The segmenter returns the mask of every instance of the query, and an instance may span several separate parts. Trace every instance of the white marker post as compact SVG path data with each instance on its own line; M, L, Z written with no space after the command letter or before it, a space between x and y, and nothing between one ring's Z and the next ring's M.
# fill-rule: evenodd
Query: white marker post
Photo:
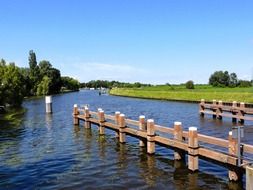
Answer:
M52 96L45 96L46 109L46 113L52 113Z

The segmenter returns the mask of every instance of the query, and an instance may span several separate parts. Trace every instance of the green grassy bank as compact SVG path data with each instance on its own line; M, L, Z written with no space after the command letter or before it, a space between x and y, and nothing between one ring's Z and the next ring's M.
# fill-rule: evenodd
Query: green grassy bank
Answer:
M195 89L189 90L191 89L186 89L185 85L174 85L170 86L164 85L155 86L138 88L114 88L110 90L110 94L113 95L132 97L144 98L153 99L170 100L185 101L200 101L202 98L208 101L212 101L213 99L217 100L221 100L225 102L238 101L238 102L253 103L253 87L247 88L218 88L207 85L195 85Z

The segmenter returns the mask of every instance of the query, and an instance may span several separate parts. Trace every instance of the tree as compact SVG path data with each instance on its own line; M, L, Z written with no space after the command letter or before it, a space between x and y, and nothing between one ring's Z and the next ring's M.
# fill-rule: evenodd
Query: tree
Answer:
M35 95L37 88L37 86L40 81L39 68L37 64L36 55L33 51L34 50L30 50L29 52L29 56L28 61L29 59L29 65L30 71L29 76L31 83L31 92L29 92L33 95Z
M8 105L15 106L20 106L22 103L24 95L24 80L22 75L20 72L18 67L16 67L14 63L6 64L5 61L1 60L0 67L0 101L1 105L10 104Z
M62 88L66 90L78 91L80 86L80 82L79 84L78 80L76 80L70 77L61 77L62 83Z
M236 73L231 73L229 77L230 79L229 86L232 87L236 87L238 85L238 81Z
M230 77L228 71L222 72L224 71L216 71L210 76L209 80L209 84L213 86L224 87L229 85L230 81Z
M190 80L185 83L187 84L185 84L187 89L194 89L194 82L191 80Z
M49 77L45 75L40 83L37 88L37 93L35 94L40 95L48 95L49 93L49 87L51 82L52 82L50 78Z

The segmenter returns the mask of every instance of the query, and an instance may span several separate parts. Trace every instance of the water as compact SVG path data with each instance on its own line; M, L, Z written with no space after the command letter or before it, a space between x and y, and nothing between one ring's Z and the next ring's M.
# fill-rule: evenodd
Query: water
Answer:
M162 147L156 146L156 155L152 156L147 155L145 148L138 148L138 140L127 136L127 144L119 144L112 131L106 130L106 136L99 136L96 125L91 130L82 128L83 122L79 127L72 124L72 112L73 104L89 104L92 111L100 107L104 109L107 114L112 114L116 111L123 113L129 118L137 120L139 115L144 115L148 118L153 118L159 124L172 127L174 121L181 121L185 130L190 126L197 126L200 133L227 139L228 134L232 124L230 119L223 119L223 121L217 121L208 116L203 119L198 116L198 104L137 99L102 95L98 96L98 91L82 91L78 92L53 96L53 115L46 115L44 99L26 100L22 105L28 110L23 116L21 124L17 125L11 124L7 126L1 126L0 135L0 189L120 189L185 189L243 189L243 184L229 182L227 176L227 169L202 160L200 160L200 171L196 173L191 173L183 162L173 162L173 151ZM246 121L245 136L242 142L253 144L253 124Z

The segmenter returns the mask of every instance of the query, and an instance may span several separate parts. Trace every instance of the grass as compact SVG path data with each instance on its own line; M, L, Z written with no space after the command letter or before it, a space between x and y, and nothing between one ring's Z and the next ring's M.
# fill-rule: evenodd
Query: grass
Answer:
M253 103L253 87L245 88L238 88L240 87L232 88L221 88L213 87L209 85L195 85L195 89L189 90L191 89L186 89L184 85L170 85L172 86L164 85L159 85L155 86L138 88L113 88L110 92L110 94L114 95L132 97L144 98L153 99L170 100L185 101L200 101L202 98L208 101L212 101L213 99L217 100L221 100L225 102L230 102L235 101L249 103Z

